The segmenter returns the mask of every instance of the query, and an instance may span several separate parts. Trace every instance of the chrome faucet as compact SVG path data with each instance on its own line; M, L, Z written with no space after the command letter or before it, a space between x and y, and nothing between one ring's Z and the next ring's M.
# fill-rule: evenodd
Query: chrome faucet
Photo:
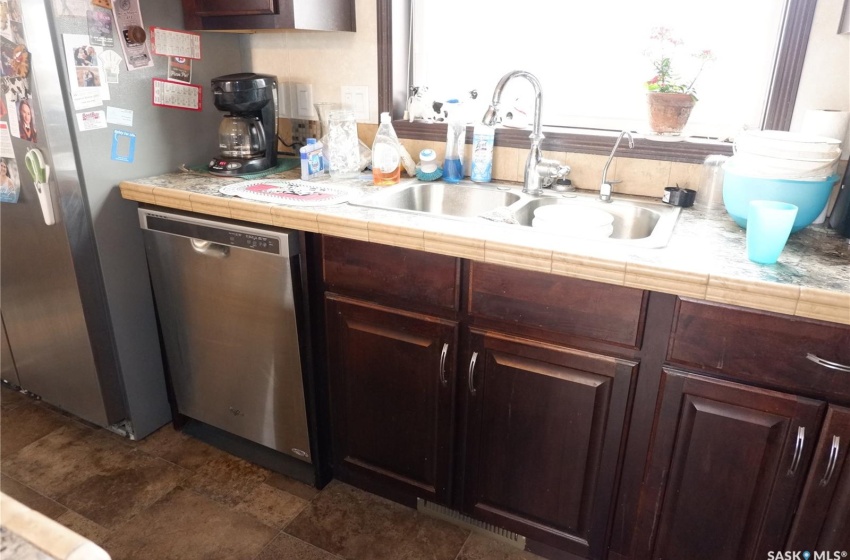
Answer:
M542 90L538 79L531 73L519 70L510 72L502 77L494 90L492 102L490 106L482 119L482 123L492 127L496 122L498 109L503 89L507 83L516 77L522 77L529 81L534 89L535 95L535 105L533 129L531 136L531 146L525 166L523 192L535 195L542 195L542 189L551 186L557 179L565 177L570 171L569 166L562 165L556 161L542 158L540 145L544 137L541 131L541 120Z
M607 180L607 171L623 136L628 136L629 144L629 148L634 148L634 142L631 134L627 131L622 131L617 139L610 155L603 169L602 177L602 181L600 189L599 199L604 202L611 202L612 198L613 184L621 181L619 180Z

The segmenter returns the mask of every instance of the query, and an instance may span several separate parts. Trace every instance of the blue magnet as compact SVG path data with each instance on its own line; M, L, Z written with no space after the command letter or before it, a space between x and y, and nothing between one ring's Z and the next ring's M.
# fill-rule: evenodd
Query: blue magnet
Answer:
M136 136L135 133L121 130L114 130L111 155L112 160L132 163L134 160Z

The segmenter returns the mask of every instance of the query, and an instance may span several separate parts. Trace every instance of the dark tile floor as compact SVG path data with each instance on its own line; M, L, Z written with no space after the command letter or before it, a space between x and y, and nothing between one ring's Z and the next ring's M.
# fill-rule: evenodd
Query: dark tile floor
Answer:
M101 545L115 559L244 560L532 560L538 558L489 538L422 515L412 510L334 480L321 491L240 459L167 427L136 443L68 416L53 408L4 387L0 392L0 485L1 491Z

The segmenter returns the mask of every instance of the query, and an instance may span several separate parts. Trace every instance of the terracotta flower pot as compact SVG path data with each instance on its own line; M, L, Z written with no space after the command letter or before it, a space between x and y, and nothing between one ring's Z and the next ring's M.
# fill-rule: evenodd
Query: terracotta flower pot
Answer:
M647 92L647 98L649 113L649 123L651 130L658 134L673 135L680 134L687 123L692 109L696 102L690 94L676 93Z

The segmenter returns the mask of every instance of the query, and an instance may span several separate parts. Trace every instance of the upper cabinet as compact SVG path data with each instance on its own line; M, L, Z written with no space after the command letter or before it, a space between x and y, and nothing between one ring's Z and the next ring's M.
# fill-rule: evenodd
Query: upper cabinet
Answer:
M334 31L356 31L354 0L246 0L238 2L227 0L182 0L185 26L187 30L218 31L242 31L288 29Z

